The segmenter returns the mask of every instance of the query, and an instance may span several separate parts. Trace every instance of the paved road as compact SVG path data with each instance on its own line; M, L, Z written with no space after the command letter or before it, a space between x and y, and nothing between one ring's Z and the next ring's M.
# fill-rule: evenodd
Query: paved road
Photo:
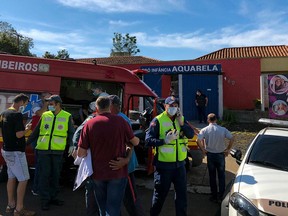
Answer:
M73 216L78 216L85 215L84 191L83 188L73 193L71 187L66 186L62 188L60 198L66 201L65 202L64 206L60 207L52 206L49 211L41 211L40 206L40 201L38 197L32 195L30 191L27 191L26 196L25 204L28 209L32 209L36 211L37 215L46 216L51 216L49 215L58 216L66 215ZM208 200L210 195L204 194L188 193L188 216L213 216L217 213L219 206L218 204L212 203ZM148 216L151 202L152 193L153 191L143 186L138 186L138 192L141 198L142 204ZM174 203L173 198L173 191L171 191L168 196L162 211L162 216L171 216L175 215ZM6 187L5 183L0 183L0 211L3 215L7 200L6 191ZM127 215L123 208L123 216Z
M201 166L192 169L188 174L188 216L219 216L219 210L220 205L209 201L209 195L210 189L209 190L208 172L205 158ZM58 216L80 216L85 215L84 188L81 188L73 193L72 188L72 179L70 184L66 184L61 188L60 198L66 201L65 202L64 206L60 207L51 206L50 211L42 211L40 207L40 201L38 196L33 196L30 191L31 185L31 180L29 183L25 198L26 198L25 204L28 209L35 210L38 216L51 216L49 215ZM151 201L153 190L153 176L148 176L143 172L137 172L136 175L137 189L147 215L149 215L149 209L151 205ZM174 197L173 188L172 187L164 205L161 216L175 216ZM238 166L233 158L230 156L226 158L226 179L227 183L232 179L238 167ZM7 202L6 187L6 183L0 183L0 214L4 213ZM128 215L123 208L122 215L124 216ZM201 128L201 126L196 125Z
M215 216L219 215L219 209L220 205L210 202L209 199L208 173L206 169L206 164L204 159L204 163L200 167L194 168L188 173L188 216ZM52 207L49 211L42 211L40 208L40 201L38 196L33 196L30 191L31 185L31 181L30 180L26 194L26 199L25 204L28 209L32 209L36 211L37 215L46 216L51 216L49 215L58 216L66 215L73 216L85 216L84 188L81 188L73 193L72 189L72 183L64 185L61 190L60 198L66 201L63 207L50 206ZM153 176L148 176L143 172L138 172L136 175L137 189L147 215L149 215L149 211L153 190ZM170 192L163 207L162 216L175 216L173 187ZM6 188L6 183L0 183L0 213L4 213L7 201ZM234 171L237 167L235 161L229 157L227 159L227 170L226 175L227 183L234 175ZM127 215L124 208L122 212L123 216Z

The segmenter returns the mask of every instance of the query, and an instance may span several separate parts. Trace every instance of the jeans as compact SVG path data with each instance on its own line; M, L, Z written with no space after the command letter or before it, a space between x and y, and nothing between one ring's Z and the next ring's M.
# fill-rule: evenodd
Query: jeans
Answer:
M121 211L121 206L125 191L125 189L127 182L127 178L119 178L121 179L103 180L94 180L95 193L98 206L100 210L100 216L119 216Z
M223 153L212 153L208 152L207 155L207 164L208 168L209 176L210 187L213 199L219 197L217 196L218 194L221 199L224 194L225 188L225 154ZM216 172L218 176L219 190L219 195L218 192L217 187Z
M88 177L85 184L85 194L86 212L86 216L92 216L99 215L99 209L96 200L95 193L95 189L93 179L90 177Z
M145 213L143 209L143 207L136 192L136 189L134 172L131 172L128 177L128 181L126 186L125 193L123 201L124 205L126 210L130 216L141 216L145 215Z
M170 189L171 183L174 183L175 197L176 216L187 216L187 183L185 165L177 168L171 169L160 169L156 168L154 175L154 190L152 202L152 206L150 210L150 216L158 216L160 213L167 195Z

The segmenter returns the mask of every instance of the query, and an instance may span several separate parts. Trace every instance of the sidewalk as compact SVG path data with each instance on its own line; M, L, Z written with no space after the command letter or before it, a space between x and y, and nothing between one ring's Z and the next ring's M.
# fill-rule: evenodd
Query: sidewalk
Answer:
M193 125L195 127L199 129L199 130L209 125L204 123L199 123L198 121L194 120L188 122Z
M187 177L188 191L194 193L208 194L210 193L209 180L209 175L207 167L207 163L206 156L203 160L203 162L200 166L192 168L187 175ZM235 174L237 171L239 166L231 155L229 155L226 159L226 184L227 184L234 178ZM204 123L199 123L199 122L195 120L193 121L189 121L193 126L200 130L201 129L209 125Z

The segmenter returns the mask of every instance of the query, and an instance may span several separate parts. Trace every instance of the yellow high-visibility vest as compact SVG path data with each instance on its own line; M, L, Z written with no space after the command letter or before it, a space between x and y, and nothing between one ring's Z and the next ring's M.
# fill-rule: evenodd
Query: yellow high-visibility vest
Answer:
M165 162L173 162L182 161L186 159L187 155L187 150L186 146L188 142L188 138L179 138L176 140L170 142L172 143L165 144L156 148L155 154L158 154L158 161ZM165 139L167 132L171 130L174 130L173 123L172 121L167 114L167 112L166 111L156 117L159 123L159 139ZM177 120L175 120L175 124L176 130L180 133L181 128ZM184 121L184 116L183 119Z
M36 149L41 150L65 150L67 140L67 136L69 120L71 114L63 110L61 110L56 116L50 111L45 112L42 114L40 126L40 133L37 142Z

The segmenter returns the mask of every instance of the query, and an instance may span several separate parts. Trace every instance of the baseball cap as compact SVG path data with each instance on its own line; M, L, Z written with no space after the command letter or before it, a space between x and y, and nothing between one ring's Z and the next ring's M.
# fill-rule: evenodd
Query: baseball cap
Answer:
M178 103L178 99L173 96L170 96L165 99L165 104L169 104Z
M112 104L119 105L121 104L120 98L116 95L109 95L108 97L111 101Z
M48 98L44 100L47 101L53 101L57 102L62 103L62 100L60 96L58 95L53 95Z

